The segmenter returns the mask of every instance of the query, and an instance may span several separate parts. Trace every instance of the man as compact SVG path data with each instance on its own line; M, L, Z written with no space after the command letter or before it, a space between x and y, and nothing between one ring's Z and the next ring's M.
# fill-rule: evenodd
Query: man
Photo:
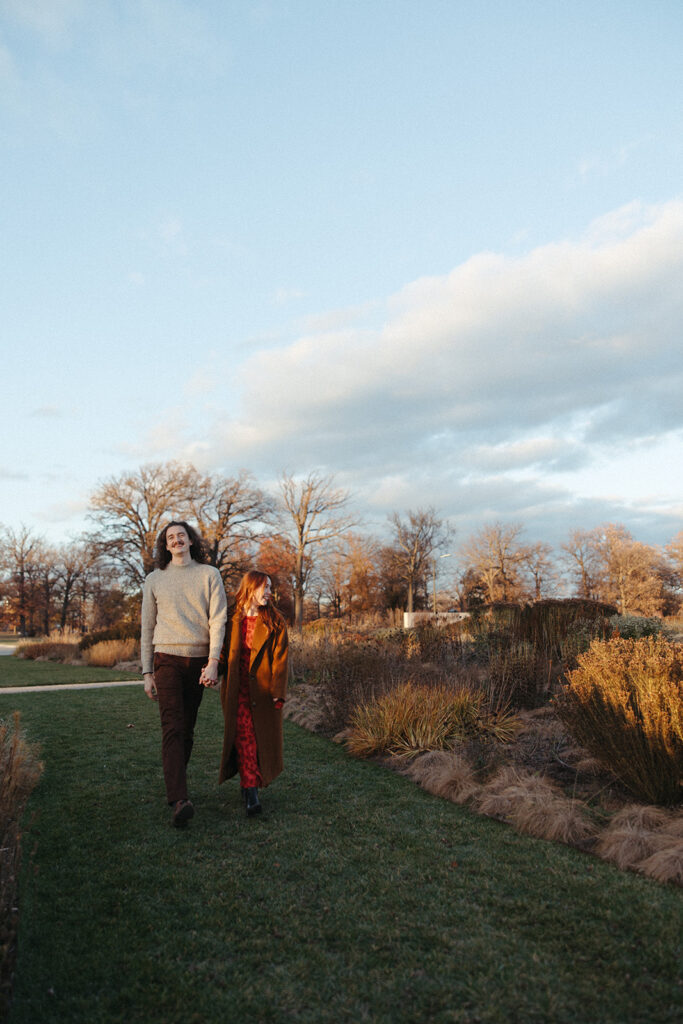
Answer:
M218 679L218 664L224 637L227 613L226 595L220 574L216 568L207 564L201 539L195 530L183 521L172 521L161 531L155 545L155 570L147 576L143 589L141 650L145 694L159 704L162 732L162 763L168 802L173 809L173 825L184 826L194 813L194 807L188 797L186 770L193 744L194 727L205 686L216 687Z

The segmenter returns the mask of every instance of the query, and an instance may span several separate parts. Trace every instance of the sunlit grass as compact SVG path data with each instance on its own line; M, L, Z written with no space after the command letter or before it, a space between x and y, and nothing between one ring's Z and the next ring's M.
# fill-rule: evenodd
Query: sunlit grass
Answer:
M75 666L58 663L19 659L4 654L0 659L0 688L11 686L30 686L96 682L116 680L130 680L141 679L140 673L88 666Z
M18 973L10 1024L68 1024L263 1022L499 1022L627 1024L675 1021L680 893L587 857L569 848L522 837L506 827L421 791L413 782L378 765L350 758L342 748L285 722L285 773L263 793L264 814L247 821L234 783L218 788L216 776L222 737L221 711L215 694L205 695L189 775L197 815L186 830L171 829L161 779L158 710L136 690L0 695L0 710L18 707L30 738L41 743L46 772L28 807L36 817L27 838L36 853L23 875Z

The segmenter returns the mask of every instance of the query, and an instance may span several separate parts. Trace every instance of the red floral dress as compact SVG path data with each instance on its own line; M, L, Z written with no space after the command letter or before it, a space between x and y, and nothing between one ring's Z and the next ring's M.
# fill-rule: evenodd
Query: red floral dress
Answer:
M240 684L238 698L235 742L240 778L241 788L259 787L262 782L258 764L258 751L251 709L249 686L249 674L253 633L258 620L257 616L244 616L240 625L241 638L240 659Z

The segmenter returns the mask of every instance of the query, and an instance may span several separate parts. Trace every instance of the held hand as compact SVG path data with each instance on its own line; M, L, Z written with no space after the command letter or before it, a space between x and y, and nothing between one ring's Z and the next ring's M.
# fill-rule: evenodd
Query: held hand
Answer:
M218 663L216 659L210 659L203 668L199 682L206 687L211 688L215 688L218 684Z
M144 680L144 692L148 698L154 701L158 701L158 696L154 680L154 673L146 673L143 678Z

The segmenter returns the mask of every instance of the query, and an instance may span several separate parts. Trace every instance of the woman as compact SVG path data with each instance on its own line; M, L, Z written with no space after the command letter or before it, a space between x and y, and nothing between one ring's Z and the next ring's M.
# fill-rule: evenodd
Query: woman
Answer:
M225 641L218 672L226 677L221 682L221 699L225 724L219 783L239 772L243 798L246 804L246 813L250 817L262 811L257 790L273 781L283 769L282 740L282 708L285 700L288 675L288 637L286 624L271 602L271 581L267 574L251 569L242 578L233 607L229 609Z

